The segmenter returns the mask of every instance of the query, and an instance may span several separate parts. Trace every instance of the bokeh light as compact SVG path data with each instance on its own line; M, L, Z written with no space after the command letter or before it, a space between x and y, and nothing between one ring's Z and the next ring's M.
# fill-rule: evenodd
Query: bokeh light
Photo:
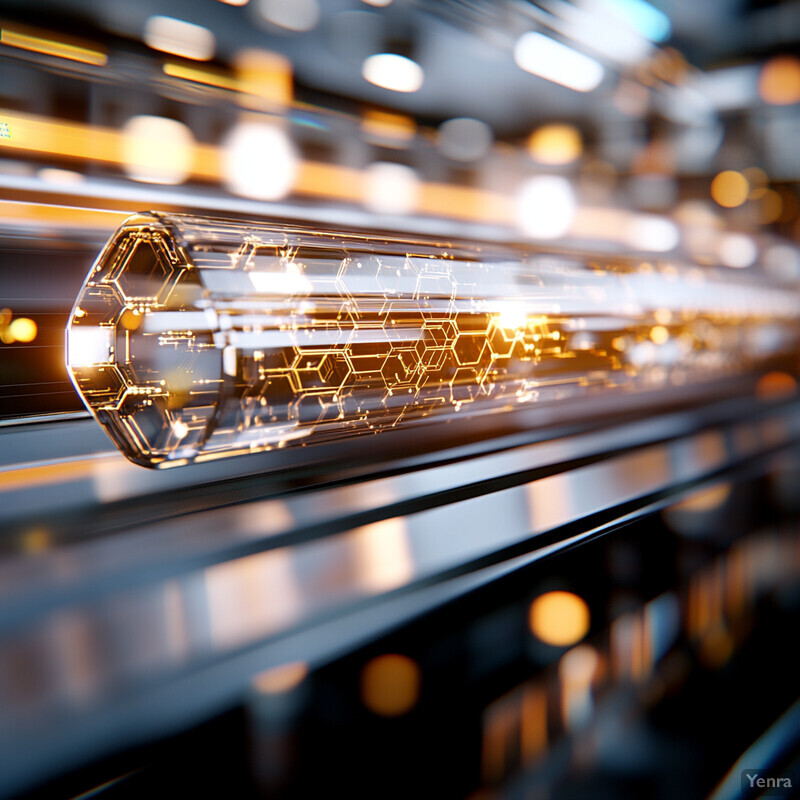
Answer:
M529 611L529 624L531 632L541 641L552 646L565 647L579 642L588 632L590 623L590 614L588 606L584 600L576 594L565 591L553 591L542 594L533 600Z
M773 58L764 64L759 75L758 86L759 94L766 103L774 105L788 105L800 102L800 58L786 55Z
M377 162L370 165L365 172L365 183L364 204L373 212L387 214L407 214L413 212L417 204L419 193L419 180L414 170L404 165L386 162Z
M732 170L726 170L717 174L712 181L710 190L713 200L719 205L726 208L733 208L742 205L748 198L750 187L746 177L740 172Z
M540 163L550 165L563 165L575 161L581 154L583 145L581 135L577 128L571 125L554 123L542 126L534 131L530 136L527 143L528 151L533 159Z
M463 117L448 120L441 124L438 130L438 143L440 152L445 156L453 160L465 162L477 161L487 154L492 144L493 136L491 128L485 123L477 119Z
M419 699L421 680L421 672L416 662L406 656L397 654L386 654L372 659L363 668L361 675L361 695L364 706L377 715L387 717L396 717L408 713L417 703Z
M754 240L746 234L732 232L723 234L720 238L718 253L720 262L726 266L734 268L742 268L750 266L756 261L758 254L758 249Z
M575 196L571 185L565 178L558 176L535 176L524 182L518 194L516 203L517 221L522 231L534 238L548 239L560 237L568 231L576 210Z
M13 320L8 327L8 335L12 341L24 343L28 343L34 340L37 335L37 325L33 320L25 317L20 317Z
M419 64L407 57L392 53L379 53L367 57L362 66L362 74L365 80L376 86L401 93L414 93L422 87L424 80L424 73Z
M293 187L298 171L298 158L294 147L286 132L275 124L254 121L241 123L230 132L223 144L223 170L226 182L231 191L242 196L260 200L277 200L287 195Z
M214 34L206 28L181 20L169 17L157 15L148 18L145 24L143 37L146 44L153 49L194 60L208 60L213 57L216 45Z
M124 171L135 181L159 184L179 184L187 179L191 171L193 160L194 139L187 126L177 120L147 115L131 117L122 128Z
M669 218L655 215L636 214L629 219L625 232L625 240L634 249L653 252L667 252L676 248L680 242L680 231L677 225Z

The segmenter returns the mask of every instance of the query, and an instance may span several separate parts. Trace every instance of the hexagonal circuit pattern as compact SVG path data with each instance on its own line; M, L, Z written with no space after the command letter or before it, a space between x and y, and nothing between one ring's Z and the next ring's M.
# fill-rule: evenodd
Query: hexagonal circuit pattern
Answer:
M674 268L657 270L651 264L614 269L526 255L509 248L492 250L414 242L384 241L183 217L139 216L124 225L101 254L77 300L68 331L68 361L73 380L88 405L129 459L148 466L173 465L358 432L377 432L416 419L499 409L593 390L683 382L743 369L741 351L725 337L736 325L757 323L760 308L769 303L772 324L784 328L783 348L797 341L798 303L778 302L780 292L764 285L743 287L706 278L676 281ZM616 298L625 298L624 307L608 308Z

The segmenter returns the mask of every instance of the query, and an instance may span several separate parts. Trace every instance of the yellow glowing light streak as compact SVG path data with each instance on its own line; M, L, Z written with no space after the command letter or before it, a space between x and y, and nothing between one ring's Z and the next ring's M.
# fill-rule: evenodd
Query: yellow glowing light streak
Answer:
M372 137L391 140L401 143L406 143L412 140L416 133L417 127L415 120L407 115L381 111L376 109L368 109L365 113L362 122L362 129L365 134Z
M9 201L0 201L0 219L39 224L55 224L90 228L100 230L114 230L129 216L129 212L81 208L65 206Z
M267 108L278 109L293 105L293 94L292 75L290 62L277 54L258 51L251 53L245 51L244 55L237 60L237 78L215 70L173 62L169 62L163 65L162 70L168 76L233 92L241 96L240 104L265 110L262 106L266 102ZM253 103L253 98L259 100L256 107Z
M238 92L244 91L242 82L216 71L169 62L163 65L163 72L168 76L190 81L231 91Z
M83 63L99 66L107 65L107 56L102 52L85 47L72 44L61 41L44 38L4 28L0 32L0 44L28 51L67 59Z
M487 222L507 223L514 218L513 201L501 193L478 188L434 183L423 183L420 187L418 206L418 213Z
M0 154L5 149L40 153L124 165L124 135L119 131L77 123L67 123L36 115L13 113L0 110L0 116L14 131L14 140L0 139ZM513 217L512 202L501 193L477 188L435 183L421 183L417 212L452 218L506 223ZM298 194L313 197L335 199L360 203L363 197L364 175L360 170L323 162L303 161L293 190ZM214 145L195 144L192 177L215 181L222 179L221 151Z
M125 464L125 459L115 453L95 458L80 459L50 464L28 466L0 471L0 493L27 488L40 487L44 485L71 483L91 478L95 475L99 463L106 464L112 460L120 464Z

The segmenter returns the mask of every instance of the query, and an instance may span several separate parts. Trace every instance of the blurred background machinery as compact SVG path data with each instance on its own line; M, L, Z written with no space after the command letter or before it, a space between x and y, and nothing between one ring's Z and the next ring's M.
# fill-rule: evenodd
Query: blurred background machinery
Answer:
M545 265L576 262L592 278L581 289L613 317L625 316L603 278L621 271L706 288L716 280L775 286L791 299L800 285L800 2L764 0L251 0L125 3L96 0L1 0L0 22L0 796L154 796L210 790L220 796L306 796L341 790L353 796L592 798L760 797L743 772L800 782L797 625L800 618L800 424L796 346L766 359L777 303L748 328L693 318L691 306L657 308L650 325L609 344L599 312L590 326L566 327L570 350L588 365L638 347L627 371L638 391L603 392L603 375L586 373L599 390L477 418L152 472L125 461L86 411L66 372L64 332L85 277L105 242L130 214L146 210L268 222L370 236L528 249ZM714 367L703 381L674 367L669 354L702 341Z

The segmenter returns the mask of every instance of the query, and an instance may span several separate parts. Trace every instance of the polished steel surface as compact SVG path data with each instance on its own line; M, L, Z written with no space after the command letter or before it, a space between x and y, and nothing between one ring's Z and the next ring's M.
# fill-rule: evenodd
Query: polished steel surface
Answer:
M502 450L451 461L441 452L437 463L397 469L397 474L285 490L171 518L168 508L144 528L133 520L119 525L113 537L96 536L84 540L50 539L40 527L26 530L28 554L8 555L2 564L0 638L2 775L10 788L47 769L56 770L80 754L94 755L190 724L230 706L243 690L256 663L261 669L293 659L322 665L342 651L514 567L580 541L737 465L757 465L760 459L800 439L800 414L791 404L762 404L708 409L718 424L704 429L699 416L674 414Z

